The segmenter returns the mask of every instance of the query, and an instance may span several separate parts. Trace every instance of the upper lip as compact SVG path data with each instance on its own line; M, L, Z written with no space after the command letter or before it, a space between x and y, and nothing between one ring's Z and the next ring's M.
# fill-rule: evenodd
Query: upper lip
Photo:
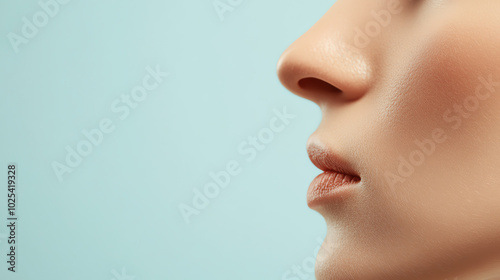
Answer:
M314 143L308 143L307 148L307 152L309 157L311 161L315 166L323 171L328 172L328 171L340 173L357 177L360 177L354 170L349 163L339 156L328 149L324 148L324 146L320 144L312 142Z

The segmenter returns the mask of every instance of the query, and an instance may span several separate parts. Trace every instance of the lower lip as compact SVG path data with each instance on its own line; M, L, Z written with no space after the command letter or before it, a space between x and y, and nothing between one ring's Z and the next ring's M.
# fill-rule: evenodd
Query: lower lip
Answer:
M310 208L312 208L318 205L329 204L336 200L345 196L347 191L353 186L360 182L360 178L356 176L348 175L331 171L326 171L315 178L310 185L308 190L307 197L307 203Z

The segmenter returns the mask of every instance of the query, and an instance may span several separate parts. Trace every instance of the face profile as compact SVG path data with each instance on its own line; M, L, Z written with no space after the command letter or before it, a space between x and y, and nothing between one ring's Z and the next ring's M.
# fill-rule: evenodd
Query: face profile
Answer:
M500 279L500 30L500 1L442 0L338 0L319 21L285 50L278 62L278 78L289 91L318 105L322 113L322 121L307 143L307 150L312 163L323 172L308 186L307 205L324 217L327 225L327 236L317 257L315 271L317 279L354 280L390 279L421 280L456 279L463 280Z

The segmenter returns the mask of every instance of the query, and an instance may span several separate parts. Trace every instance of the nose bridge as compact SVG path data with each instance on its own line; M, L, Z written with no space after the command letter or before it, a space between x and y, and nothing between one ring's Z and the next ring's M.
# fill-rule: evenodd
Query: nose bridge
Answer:
M346 100L356 100L363 96L369 89L373 81L374 62L370 59L375 56L376 41L371 42L369 46L361 45L356 43L358 27L366 20L366 15L370 13L370 6L363 1L364 5L357 1L357 5L345 3L351 1L338 1L314 26L298 39L284 52L278 63L278 75L283 85L294 93L318 103L335 95L337 99ZM364 8L352 8L355 6L363 6Z

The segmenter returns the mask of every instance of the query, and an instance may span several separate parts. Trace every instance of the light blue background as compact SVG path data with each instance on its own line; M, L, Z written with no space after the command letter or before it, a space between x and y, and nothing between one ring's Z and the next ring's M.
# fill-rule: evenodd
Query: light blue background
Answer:
M245 1L220 20L210 1L120 1L72 0L15 54L7 36L11 31L21 35L22 17L30 18L41 9L36 1L1 1L0 5L0 127L1 136L0 145L0 202L0 279L45 280L87 279L122 280L112 273L122 271L138 280L174 279L281 279L286 271L311 256L326 232L323 218L306 207L305 197L308 184L319 172L308 160L304 143L320 122L320 111L313 103L296 97L281 86L276 76L276 63L281 53L323 15L334 1L283 0L271 1ZM222 170L232 158L242 163L242 170L209 206L189 224L185 223L177 208L180 203L190 203L194 188L201 188L210 181L209 172ZM50 164L54 161L64 162L66 145L74 146L84 138L80 130L96 128L102 118L111 118L117 127L74 171L59 182ZM7 272L6 255L6 169L9 162L18 163L18 273ZM109 109L113 101L139 84L146 73L145 67L158 65L171 75L151 94L122 122ZM238 144L268 126L274 110L284 108L297 117L250 163L236 151Z

